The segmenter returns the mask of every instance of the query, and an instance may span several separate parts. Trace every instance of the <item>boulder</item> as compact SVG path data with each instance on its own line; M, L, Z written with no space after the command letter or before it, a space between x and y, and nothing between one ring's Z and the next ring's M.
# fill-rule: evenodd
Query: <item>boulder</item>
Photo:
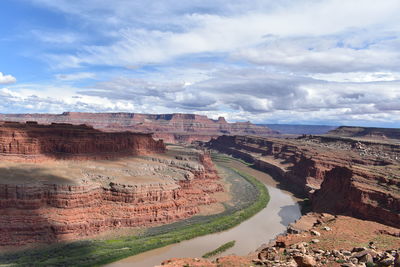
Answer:
M293 257L299 267L312 267L317 265L317 263L313 256L307 255L302 255L300 256L295 256Z

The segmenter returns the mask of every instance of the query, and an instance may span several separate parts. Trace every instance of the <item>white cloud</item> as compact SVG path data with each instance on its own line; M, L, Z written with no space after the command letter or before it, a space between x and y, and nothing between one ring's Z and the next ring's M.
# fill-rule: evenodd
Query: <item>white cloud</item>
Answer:
M351 72L364 71L388 71L399 70L400 60L400 54L398 48L400 45L400 36L393 39L384 39L368 40L370 36L364 36L360 41L363 43L358 46L351 45L352 39L351 33L346 32L340 35L317 37L298 37L282 38L274 36L270 36L262 45L255 47L242 49L235 54L235 57L248 60L256 64L263 65L273 66L292 71L307 73Z
M95 73L87 72L79 72L77 73L58 74L55 75L55 76L58 80L65 81L71 81L87 79L93 79L97 76L96 75Z
M346 72L348 73L340 72L335 73L322 73L310 74L309 76L313 78L333 82L360 82L358 83L368 82L393 81L400 80L400 72Z
M4 102L31 111L41 110L122 111L154 113L177 112L194 112L213 116L224 115L233 120L297 122L301 121L356 122L374 121L400 124L399 113L400 94L398 89L400 85L400 24L398 20L400 5L398 0L377 1L373 0L321 0L282 1L262 0L247 1L211 0L179 1L175 0L135 1L121 0L111 4L105 0L30 0L35 3L63 15L78 26L64 31L57 29L30 30L45 48L37 58L45 58L53 70L58 68L53 84L10 86L3 94ZM85 87L72 88L64 84L75 84L84 79ZM94 79L93 83L88 85L88 79Z
M138 14L144 21L141 26L135 22L114 24L105 22L104 29L109 34L110 30L108 26L113 27L112 34L115 41L105 45L86 45L74 55L69 54L69 58L60 57L59 64L71 66L83 64L123 66L156 62L164 62L181 56L199 53L231 53L244 49L240 54L254 62L260 62L271 63L265 58L270 58L273 63L283 56L284 60L290 58L288 63L294 62L300 64L308 58L317 65L326 60L340 57L337 63L343 66L354 60L362 60L361 64L366 63L362 59L369 57L382 61L398 53L355 52L351 49L341 49L311 53L301 47L292 46L280 51L257 52L253 47L263 44L266 36L274 35L281 39L290 38L301 36L318 37L323 40L324 36L337 34L344 31L362 29L387 25L396 20L400 6L400 2L393 0L388 0L382 3L371 0L357 0L344 2L339 0L317 1L311 1L305 0L283 5L273 5L270 1L268 5L271 9L257 9L259 2L248 4L248 8L243 9L244 3L232 6L226 1L220 1L222 5L233 8L226 14L207 1L202 7L206 9L210 7L211 13L189 13L196 5L190 6L171 1L183 9L179 14L179 8L173 6L169 8L158 2L161 7L155 11L148 11L160 21L168 20L168 27L158 24L156 18ZM105 1L97 1L84 5L87 10L86 14L81 9L74 10L75 4L70 4L65 1L42 1L48 5L79 16L87 21L95 20L96 11L105 9ZM150 10L139 4L129 4L125 1L112 7L109 11L109 15L120 20L126 19L129 21L126 11L135 8ZM390 26L387 30L392 30ZM353 42L357 41L355 37Z
M73 32L52 32L37 30L32 30L31 32L33 36L33 37L42 42L55 44L60 45L64 44L65 45L74 44L79 42L83 40L81 35Z
M1 71L0 74L0 84L9 84L14 83L16 82L16 78L11 75L4 75Z

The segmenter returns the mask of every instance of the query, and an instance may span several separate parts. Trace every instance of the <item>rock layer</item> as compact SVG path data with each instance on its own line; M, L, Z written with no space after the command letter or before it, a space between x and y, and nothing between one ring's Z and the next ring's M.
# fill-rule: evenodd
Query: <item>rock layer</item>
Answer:
M103 132L84 125L57 124L43 125L32 122L26 124L11 122L0 123L0 214L0 246L17 246L33 243L51 242L77 239L122 227L133 227L167 223L187 218L199 212L199 206L217 202L210 194L224 190L217 180L219 178L208 153L196 150L166 151L163 141L155 141L150 134L123 132Z
M4 157L37 158L49 157L58 158L80 158L84 157L95 158L105 158L125 155L140 155L152 153L160 153L165 151L165 146L162 141L155 141L150 134L122 132L108 133L99 131L85 125L58 124L54 123L50 125L41 125L34 122L23 123L11 122L2 122L0 125L0 155Z
M99 181L97 176L94 180L81 179L60 183L42 182L37 180L22 184L14 183L0 183L0 246L18 246L33 243L53 242L78 239L121 227L127 227L148 226L173 222L187 218L196 214L200 211L199 206L216 202L211 193L223 191L222 185L217 181L218 177L208 154L198 152L198 166L192 164L186 159L179 160L175 159L166 162L167 172L177 174L176 178L158 182L148 181L124 183L116 180L109 182ZM164 161L166 159L149 158L149 163L159 160ZM183 173L185 178L178 178L179 172ZM88 161L88 165L92 166L92 162ZM124 166L121 171L127 171Z
M91 113L65 112L61 114L0 114L0 120L15 121L23 122L30 121L36 121L43 124L56 123L68 123L76 125L85 124L104 131L126 131L150 133L154 133L154 137L162 139L166 142L173 143L189 143L193 141L207 141L214 137L226 134L247 134L264 136L279 133L266 127L255 125L249 122L228 123L222 116L217 120L210 119L206 116L191 114L148 114L126 113Z
M222 136L206 144L210 148L233 155L253 163L255 167L273 174L281 181L311 199L313 211L348 215L363 219L371 220L397 227L400 223L400 170L399 166L400 152L399 145L372 144L333 138L305 136L297 139L284 139L264 138L245 136Z

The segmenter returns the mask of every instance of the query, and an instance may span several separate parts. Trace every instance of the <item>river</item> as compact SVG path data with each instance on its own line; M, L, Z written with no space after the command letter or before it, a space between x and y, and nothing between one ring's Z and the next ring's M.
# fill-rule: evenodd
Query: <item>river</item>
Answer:
M162 248L156 249L123 259L104 266L109 267L151 267L159 264L163 261L170 258L195 257L199 257L227 242L234 240L236 241L236 245L218 256L231 254L244 255L254 251L263 244L268 242L279 234L285 231L288 224L294 221L301 217L300 207L297 202L298 200L289 192L277 188L277 183L266 173L255 170L240 163L236 162L234 167L252 175L265 184L268 189L270 196L270 200L266 208L262 210L254 216L235 227L225 231L195 238L193 239L170 245Z

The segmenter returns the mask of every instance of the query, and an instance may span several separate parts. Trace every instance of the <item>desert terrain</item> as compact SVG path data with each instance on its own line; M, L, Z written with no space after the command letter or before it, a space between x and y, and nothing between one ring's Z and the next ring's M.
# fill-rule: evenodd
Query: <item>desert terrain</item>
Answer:
M400 179L400 149L395 137L371 140L370 135L366 137L344 135L341 131L334 130L324 135L304 135L292 138L272 136L266 137L251 135L222 135L205 142L201 136L193 136L193 144L165 146L162 139L154 140L150 133L103 131L84 125L48 122L44 125L33 122L23 123L5 122L0 125L1 168L0 182L0 208L3 215L0 219L1 245L4 253L0 258L4 263L25 262L27 254L51 265L47 253L57 254L54 266L64 265L61 253L66 250L73 254L82 249L94 252L74 257L77 265L107 263L154 248L160 247L203 235L204 242L194 239L171 247L178 253L149 251L145 265L183 266L187 264L197 266L248 266L255 264L271 266L363 266L367 263L390 266L398 259L400 211L399 183ZM209 261L192 258L182 259L187 254L211 249L210 237L214 246L223 241L216 232L231 228L226 235L235 236L236 245ZM261 236L268 217L280 219L268 238ZM137 266L135 256L108 266ZM281 192L289 193L293 207L278 208L284 198ZM255 233L256 246L251 249L243 240ZM300 205L302 216L294 217L296 205ZM205 245L203 249L193 249L192 245Z

